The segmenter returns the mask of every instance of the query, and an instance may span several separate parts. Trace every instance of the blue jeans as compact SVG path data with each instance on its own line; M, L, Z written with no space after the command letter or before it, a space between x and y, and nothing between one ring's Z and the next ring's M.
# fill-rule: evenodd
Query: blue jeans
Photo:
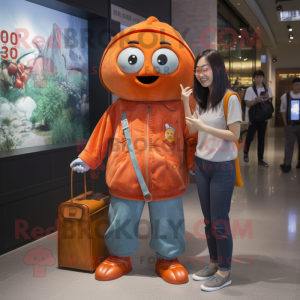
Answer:
M218 269L222 271L227 271L231 269L233 243L230 225L229 216L230 206L236 178L235 162L234 160L223 162L213 162L205 160L195 156L194 163L197 188L201 206L205 221L205 231L211 262L218 263Z
M185 230L182 196L165 200L149 202L149 209L151 232L150 248L156 251L156 257L171 260L185 252ZM125 257L130 256L139 247L138 230L141 216L145 202L133 200L124 199L111 195L111 200L109 208L109 219L110 225L104 237L106 244L111 255ZM150 232L150 227L147 231ZM143 238L147 238L145 235Z

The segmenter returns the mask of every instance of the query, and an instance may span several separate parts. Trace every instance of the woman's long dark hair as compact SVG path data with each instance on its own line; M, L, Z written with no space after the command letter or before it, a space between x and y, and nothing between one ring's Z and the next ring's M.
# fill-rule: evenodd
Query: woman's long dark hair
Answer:
M210 65L213 73L213 80L211 94L208 87L203 87L197 79L195 75L194 78L193 95L199 106L201 110L206 110L208 101L210 101L211 107L216 106L223 98L227 90L230 89L230 83L227 76L224 61L219 51L212 49L206 49L197 55L195 62L194 69L196 69L198 61L202 57L206 57L206 58Z

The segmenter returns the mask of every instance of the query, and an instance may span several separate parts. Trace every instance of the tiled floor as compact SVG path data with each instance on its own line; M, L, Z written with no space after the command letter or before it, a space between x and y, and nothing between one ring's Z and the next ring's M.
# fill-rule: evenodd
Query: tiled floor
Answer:
M41 246L52 251L53 256L57 259L55 235L34 242L4 255L0 257L0 299L23 299L50 299L54 300L99 299L256 299L300 299L300 169L295 169L297 152L295 153L291 172L283 175L278 165L283 161L284 134L282 128L276 129L272 128L268 129L266 140L265 160L270 164L270 168L258 167L256 157L256 141L251 145L250 162L245 164L240 153L241 168L244 184L243 188L235 188L230 214L232 228L237 231L234 240L234 260L232 266L232 272L233 284L216 292L207 293L200 290L201 283L192 280L192 274L203 267L202 258L208 263L208 253L206 241L195 237L194 225L197 221L203 218L200 207L196 186L192 179L184 197L184 205L187 235L187 246L186 251L180 259L188 271L190 279L188 284L175 286L166 283L155 275L153 259L155 254L148 246L149 238L140 240L140 248L132 255L133 271L117 280L108 282L96 281L93 274L77 271L57 269L57 263L46 268L46 277L35 277L32 265L26 265L23 259L29 250ZM149 220L148 210L146 206L141 219ZM245 235L238 230L238 224L242 228L249 226ZM145 234L148 229L143 224L140 228L140 233ZM203 234L203 226L199 226L199 232Z

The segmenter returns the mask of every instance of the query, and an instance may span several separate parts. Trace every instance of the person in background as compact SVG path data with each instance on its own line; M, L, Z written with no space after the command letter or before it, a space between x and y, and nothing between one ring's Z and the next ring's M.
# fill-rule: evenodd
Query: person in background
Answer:
M281 104L280 109L285 127L285 145L284 164L279 165L284 173L291 171L291 164L292 160L295 140L297 136L298 148L298 162L295 168L300 168L300 122L292 121L290 117L290 112L287 112L287 109L291 110L291 99L300 99L300 78L294 78L292 82L292 91L286 93L281 96ZM299 105L296 109L298 112L299 117Z
M239 81L239 77L236 77L236 79L234 83L235 86L238 86L240 84Z
M263 83L264 77L264 73L262 70L254 71L253 78L254 81L253 85L246 90L245 98L244 98L246 105L245 120L248 125L248 131L244 148L244 161L247 162L249 161L248 152L249 152L251 143L256 132L257 131L258 146L257 150L258 158L258 165L266 167L270 166L265 162L263 160L264 150L264 146L265 134L267 126L268 121L255 122L251 123L249 119L249 111L250 107L261 101L267 101L272 97L272 93L271 88L267 86ZM255 86L257 92L255 94Z

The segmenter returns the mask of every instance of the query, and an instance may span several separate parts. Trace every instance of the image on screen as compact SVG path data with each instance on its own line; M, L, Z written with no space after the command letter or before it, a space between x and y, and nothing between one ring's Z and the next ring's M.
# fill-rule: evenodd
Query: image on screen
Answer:
M299 121L300 119L299 112L300 100L291 100L291 120L294 121Z
M12 1L0 0L0 7L6 7L0 11L0 151L7 151L21 148L55 144L60 144L64 145L75 141L79 138L88 138L90 134L89 129L89 100L88 51L87 37L88 21L23 0L16 0Z

